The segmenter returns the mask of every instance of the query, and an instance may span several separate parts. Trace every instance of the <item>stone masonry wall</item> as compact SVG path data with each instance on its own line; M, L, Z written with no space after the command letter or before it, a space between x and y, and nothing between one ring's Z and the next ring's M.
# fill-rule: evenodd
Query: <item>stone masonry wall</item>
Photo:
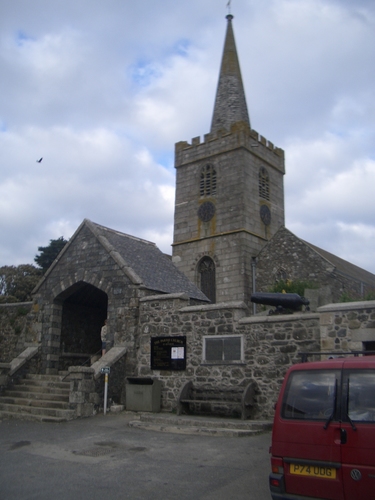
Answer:
M215 261L216 302L243 300L249 306L252 278L252 257L256 256L267 242L284 223L284 191L283 187L284 161L283 154L261 138L245 124L240 122L233 126L229 134L214 134L206 137L202 144L198 138L193 139L192 144L180 143L176 145L176 193L174 223L173 262L193 283L198 283L197 265L201 257L208 256ZM205 196L201 191L201 172L209 163L216 173L216 189ZM259 196L259 174L261 169L266 169L271 195L269 201ZM212 217L206 221L202 221L198 214L200 207L208 202L215 207ZM260 216L261 205L267 205L273 215L266 227Z
M33 305L30 301L26 303L22 303L0 304L0 362L8 363L20 354L24 349L37 341L37 334L33 331L29 314Z
M160 379L162 383L162 409L166 411L175 411L180 390L185 383L190 380L199 385L210 385L218 387L245 386L252 381L256 381L259 391L254 418L260 419L271 418L273 414L273 408L284 374L290 365L299 360L298 351L319 350L319 314L301 314L273 317L246 317L248 310L242 302L236 302L204 306L188 306L187 297L170 295L141 298L140 309L140 325L138 367L137 376L146 376ZM185 371L152 371L150 367L150 337L187 335L187 363ZM203 338L207 335L242 335L244 343L244 363L210 364L202 360L203 346Z
M257 258L256 277L256 288L258 292L268 292L271 285L282 279L305 281L310 281L322 287L330 287L333 302L339 302L342 295L346 293L355 297L361 295L361 283L341 274L337 272L332 264L323 258L304 242L298 238L286 228L281 228L270 242L264 247Z
M335 352L362 351L364 347L363 342L375 342L375 301L367 301L363 302L357 302L325 305L318 309L320 316L321 350Z
M87 227L83 227L65 253L60 256L58 265L53 268L45 281L40 286L34 298L36 312L35 317L42 330L42 347L43 371L47 373L55 373L58 369L61 347L61 335L63 308L62 302L77 289L77 284L88 284L106 294L108 298L108 309L103 313L108 315L108 347L115 345L127 346L128 352L127 356L129 369L134 369L135 359L135 338L138 321L138 298L150 292L133 285L98 239ZM75 316L70 318L77 318L79 313L84 317L86 309L77 303ZM101 323L98 323L97 340L99 340Z

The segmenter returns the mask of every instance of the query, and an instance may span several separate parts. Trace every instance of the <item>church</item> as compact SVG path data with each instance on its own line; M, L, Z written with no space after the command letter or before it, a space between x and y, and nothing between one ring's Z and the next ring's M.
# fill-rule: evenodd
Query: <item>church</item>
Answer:
M97 379L100 366L117 366L117 385L112 390L113 401L124 402L128 377L148 377L160 380L162 385L162 409L175 410L179 392L188 380L244 387L251 381L256 385L258 397L255 414L257 418L270 417L272 396L277 390L287 367L296 360L297 352L302 349L318 350L322 347L319 329L319 318L313 308L297 321L279 319L276 327L259 315L251 302L251 294L259 291L268 292L278 280L313 282L318 291L311 291L315 308L338 300L346 293L359 299L375 288L374 275L300 239L285 227L283 178L285 174L284 151L251 128L233 29L233 15L227 15L226 34L210 132L175 145L176 186L172 256L166 256L151 242L107 228L85 219L34 290L32 326L27 334L26 343L39 346L40 373L56 374L82 362L83 358L101 351L100 329L106 318L108 324L107 353L92 365ZM342 337L335 345L344 349L360 345ZM160 347L163 343L171 348L169 355Z

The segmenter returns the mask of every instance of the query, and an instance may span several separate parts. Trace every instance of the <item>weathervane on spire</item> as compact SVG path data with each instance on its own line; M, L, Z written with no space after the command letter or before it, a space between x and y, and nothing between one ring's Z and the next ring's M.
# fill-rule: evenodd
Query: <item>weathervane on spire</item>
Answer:
M227 6L228 10L228 14L231 15L231 0L228 0Z

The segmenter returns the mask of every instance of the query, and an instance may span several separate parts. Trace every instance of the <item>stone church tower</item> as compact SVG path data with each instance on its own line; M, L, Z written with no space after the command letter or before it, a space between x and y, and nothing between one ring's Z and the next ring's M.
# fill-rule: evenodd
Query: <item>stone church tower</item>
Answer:
M233 15L227 15L227 29L210 133L205 135L202 143L199 136L190 143L180 142L175 145L176 186L173 253L173 262L185 275L201 289L212 302L236 301L240 300L249 305L253 284L252 274L254 259L266 243L284 223L284 191L283 187L284 163L284 152L251 129L232 25Z

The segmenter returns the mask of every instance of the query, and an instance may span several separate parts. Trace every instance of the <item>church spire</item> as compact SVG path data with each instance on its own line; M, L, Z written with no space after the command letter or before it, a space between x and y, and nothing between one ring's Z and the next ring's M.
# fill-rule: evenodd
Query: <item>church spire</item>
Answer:
M225 17L228 21L225 41L217 90L213 116L211 126L211 133L215 133L221 129L225 129L229 131L232 124L241 121L245 122L250 126L250 122L247 107L245 95L237 53L232 25L233 16L229 14Z

